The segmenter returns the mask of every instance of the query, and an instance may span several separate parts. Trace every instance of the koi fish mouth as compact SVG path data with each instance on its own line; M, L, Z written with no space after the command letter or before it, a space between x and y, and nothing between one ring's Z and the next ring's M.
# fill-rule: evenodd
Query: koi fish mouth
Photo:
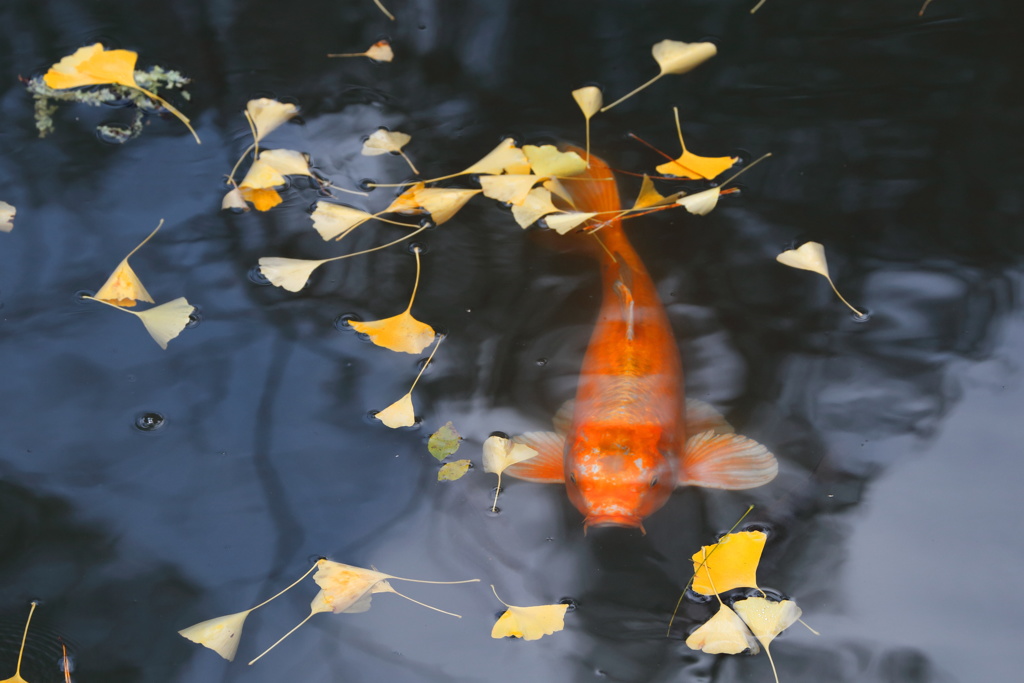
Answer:
M638 528L642 533L646 534L641 517L633 515L615 514L602 514L600 515L590 515L585 518L584 525L584 534L590 527L607 526L616 526L632 528Z

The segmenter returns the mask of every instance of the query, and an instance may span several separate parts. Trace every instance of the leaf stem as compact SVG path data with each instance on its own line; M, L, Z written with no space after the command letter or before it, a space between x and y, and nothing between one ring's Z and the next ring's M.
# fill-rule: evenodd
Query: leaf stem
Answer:
M248 610L250 612L263 606L275 599L297 585L307 577L311 573L319 567L319 561L313 564L310 569L305 572L302 576L287 587L276 594Z
M164 223L164 219L160 219L159 223L153 231L141 242L122 260L126 261L154 236Z
M602 113L614 107L647 87L651 85L663 76L665 72L661 72L647 82L633 90L631 92L599 110Z
M260 659L284 640L309 620L316 612L311 611L305 618L259 655L248 663L250 666Z

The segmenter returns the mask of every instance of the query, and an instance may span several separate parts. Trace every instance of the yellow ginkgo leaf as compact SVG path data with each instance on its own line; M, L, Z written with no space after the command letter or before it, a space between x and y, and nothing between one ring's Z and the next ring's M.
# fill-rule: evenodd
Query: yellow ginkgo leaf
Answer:
M125 257L94 296L95 298L117 306L134 307L137 301L142 301L150 303L154 301L128 263L128 259L153 237L162 226L164 221L161 219L157 227Z
M717 53L717 47L712 43L707 42L695 43L688 43L670 40L664 40L652 46L652 54L660 69L660 73L650 80L614 102L600 109L601 113L608 110L654 83L664 75L686 73L713 56Z
M410 215L416 215L424 212L429 214L435 225L443 224L452 218L475 195L481 193L482 190L451 188L426 187L424 183L420 181L405 191L384 211Z
M575 207L575 202L572 196L558 178L548 178L541 185L550 192L552 196L556 196L563 201L570 207Z
M379 128L364 141L361 151L362 155L373 156L391 153L400 155L407 162L414 174L420 174L401 148L411 140L411 136L405 133L389 130L385 128Z
M725 535L716 544L705 546L692 556L695 573L691 588L696 592L706 595L718 594L740 587L757 587L756 578L756 571L767 537L763 531L744 531Z
M557 604L523 607L510 605L501 600L492 584L491 588L496 597L507 609L499 618L493 627L491 634L491 638L517 637L527 640L537 640L544 636L560 631L564 628L564 617L568 604Z
M423 603L395 591L387 580L396 580L428 584L449 585L478 582L479 579L456 581L430 581L392 576L372 569L366 569L324 559L320 559L315 566L314 581L322 588L312 601L310 614L277 641L249 663L251 665L266 654L306 622L315 614L323 612L344 613L356 613L366 611L370 606L370 599L373 593L390 592L429 609L460 618L460 616Z
M250 208L241 190L236 187L225 194L221 207L222 210L235 210L248 211Z
M685 642L690 649L699 650L711 654L738 654L749 649L754 654L758 653L760 649L756 640L742 619L727 605L721 604L719 610L713 617L703 624L688 637Z
M503 471L510 466L537 456L538 451L523 444L514 442L509 439L496 435L490 435L483 444L483 467L485 472L498 474L498 480L492 510L496 510L496 504L501 488L501 476Z
M36 607L39 603L32 600L28 617L25 625L21 642L16 666L16 670L13 676L7 679L0 681L0 683L27 683L20 673L21 665L23 657L29 626Z
M190 120L170 104L155 94L139 86L134 75L137 53L126 50L105 50L100 42L81 48L71 55L67 56L51 67L43 77L44 84L53 89L58 90L84 86L113 84L125 86L139 91L157 101L186 125L199 144L200 139L190 124Z
M733 607L765 649L768 657L777 683L779 679L770 650L770 644L779 634L799 619L802 611L793 600L785 600L777 602L770 601L762 597L751 597L734 603Z
M676 202L680 198L686 194L683 192L674 193L668 196L663 196L658 192L649 176L644 174L641 187L636 200L632 208L637 210L662 206Z
M563 235L568 233L576 228L586 221L596 216L597 212L562 212L546 216L544 220L548 227Z
M5 232L11 232L13 228L13 223L16 213L16 208L12 205L4 201L0 201L0 231Z
M437 481L454 481L459 479L467 473L471 465L471 461L467 459L462 459L443 464L438 472Z
M252 125L254 133L254 141L258 143L268 134L298 114L298 107L291 103L283 103L270 98L258 98L247 102L245 112Z
M514 138L504 138L495 148L481 159L457 175L478 174L498 175L504 173L516 175L528 174L530 170L529 162L521 148L517 147Z
M565 177L574 176L584 172L587 168L587 162L574 151L561 152L553 145L544 145L540 146L524 145L522 149L530 164L534 174L543 178L554 177Z
M375 417L388 427L394 429L402 427L409 427L415 425L415 416L414 407L410 391L392 404L374 414Z
M823 245L817 242L806 242L797 249L785 251L777 256L776 260L782 264L794 268L812 271L821 275L827 279L837 297L859 317L863 317L862 313L851 305L838 291L829 274L828 268Z
M533 186L542 180L541 176L535 175L505 174L507 175L483 175L479 179L484 196L506 203L514 205L521 205L525 202L528 195Z
M194 308L183 296L166 303L138 312L132 312L140 318L149 333L162 349L166 350L168 342L178 336L188 324Z
M357 331L367 335L374 344L394 351L415 354L419 353L433 342L436 334L432 327L415 319L408 310L398 315L384 319L364 322L353 320L348 323Z
M314 270L329 260L309 260L278 257L261 257L258 262L261 273L274 285L292 292L297 292L304 288Z
M246 610L241 612L207 620L178 631L180 635L191 641L213 650L226 660L233 661L237 651L244 622L252 610Z
M298 175L311 176L308 158L302 153L297 151L284 149L274 149L263 151L253 163L246 175L239 184L239 188L262 189L283 186L286 182L285 176L292 175Z
M375 215L344 205L322 202L317 202L316 207L312 214L313 226L324 240L341 239L357 227L372 219Z
M586 163L589 168L590 155L589 153L590 145L590 120L595 114L599 112L603 102L603 98L601 90L595 86L586 86L572 91L572 96L580 108L585 118L585 135Z
M552 202L552 194L548 189L539 187L531 189L522 205L512 207L512 215L519 226L525 229L544 216L559 211Z
M721 194L721 187L714 187L709 189L689 195L678 198L675 203L684 208L690 213L696 215L706 215L716 207Z
M702 157L688 151L682 135L678 107L673 107L674 117L681 149L681 155L676 159L662 164L656 167L657 172L664 175L671 175L691 179L713 179L730 168L738 161L738 157Z
M254 208L260 211L267 211L283 202L281 195L274 188L261 188L239 187L238 190L244 200L253 204Z
M391 62L395 56L389 41L383 39L376 42L364 52L360 53L346 53L340 54L336 53L328 54L327 57L336 58L361 57L364 56L376 62Z

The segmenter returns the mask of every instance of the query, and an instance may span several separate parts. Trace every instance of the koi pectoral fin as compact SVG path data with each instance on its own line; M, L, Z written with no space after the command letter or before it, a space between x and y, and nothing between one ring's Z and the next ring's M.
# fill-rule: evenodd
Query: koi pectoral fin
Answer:
M681 459L681 470L678 485L689 485L732 490L752 488L766 484L774 479L778 471L778 462L765 446L749 438L736 434L718 434L711 430L695 435L687 440Z
M712 431L718 434L726 434L733 433L734 429L716 409L707 403L697 399L687 398L685 405L685 420L688 438L706 431Z
M538 455L510 466L504 470L505 474L521 479L538 483L564 483L564 450L565 438L553 432L530 432L514 437L513 441L524 444L537 451Z

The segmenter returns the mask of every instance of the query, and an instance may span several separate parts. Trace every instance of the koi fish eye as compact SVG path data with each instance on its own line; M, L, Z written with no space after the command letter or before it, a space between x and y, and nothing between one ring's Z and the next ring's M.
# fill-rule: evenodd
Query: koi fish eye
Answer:
M569 477L571 482L574 484L576 484L576 477L575 473L570 473Z
M650 487L652 487L652 488L657 485L658 481L658 476L654 476L651 481L650 483Z

